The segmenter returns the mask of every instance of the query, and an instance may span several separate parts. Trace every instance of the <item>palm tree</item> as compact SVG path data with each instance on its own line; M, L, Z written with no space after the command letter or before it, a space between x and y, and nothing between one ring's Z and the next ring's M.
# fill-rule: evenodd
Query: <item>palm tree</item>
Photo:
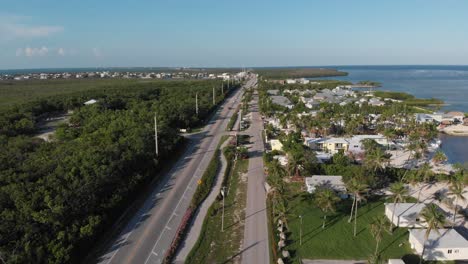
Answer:
M392 217L390 225L390 230L392 233L393 229L393 225L394 215L396 208L396 204L400 202L404 201L408 194L408 191L403 182L396 182L390 185L390 190L392 193L391 198L392 196L393 202L393 208Z
M433 159L434 163L436 163L438 165L446 161L447 159L446 155L440 150L438 150L434 155L432 159Z
M286 175L286 171L285 170L278 160L274 159L269 165L268 168L269 176L280 178L282 178Z
M418 177L421 182L421 183L428 182L434 174L432 170L432 166L428 163L426 162L421 166L417 172ZM420 197L423 187L422 185L419 190L417 201L419 204Z
M457 211L457 204L459 199L462 201L466 201L466 199L464 195L466 192L462 183L454 183L450 188L450 190L449 195L453 195L455 196L455 200L453 216L453 219L452 228L455 224L456 217Z
M366 167L372 171L375 172L382 168L383 165L389 161L389 159L385 153L381 148L376 148L376 149L366 154L364 162Z
M382 260L380 255L376 254L373 254L368 257L367 262L369 264L378 264L382 263Z
M300 152L296 150L292 150L289 154L288 152L288 166L287 166L289 174L290 176L293 172L294 174L294 176L299 176L301 171L303 168L304 159L303 152Z
M353 202L351 210L350 218L349 218L348 222L350 222L353 216L353 210L354 212L354 236L356 236L357 224L357 214L359 202L366 199L365 198L364 193L368 190L367 185L360 182L355 178L353 178L347 183L347 187L349 191L353 196Z
M327 213L330 212L334 212L335 210L335 206L336 204L340 199L333 190L326 188L320 188L315 191L315 202L320 209L321 209L324 214L322 228L325 228Z
M386 219L386 218L381 216L381 217L376 218L370 227L370 231L372 235L376 241L376 246L375 250L374 255L378 255L378 251L379 245L383 237L383 232L385 231Z
M411 173L407 174L408 171L406 171L404 176L403 176L402 180L405 180L408 184L414 188L421 182L421 178L419 173L416 171L411 171L409 172ZM418 196L417 203L419 203L419 194ZM406 174L408 176L405 178Z
M426 243L432 230L434 230L439 234L440 234L438 229L442 227L445 223L446 222L445 217L445 215L439 210L435 204L431 203L431 204L426 205L421 212L420 215L424 221L427 225L427 227L424 238L423 248L420 260L419 264L420 263L421 264L423 259L426 247Z
M273 210L275 215L275 221L276 223L279 219L280 220L288 227L287 219L288 209L286 200L279 198L276 201L273 206Z

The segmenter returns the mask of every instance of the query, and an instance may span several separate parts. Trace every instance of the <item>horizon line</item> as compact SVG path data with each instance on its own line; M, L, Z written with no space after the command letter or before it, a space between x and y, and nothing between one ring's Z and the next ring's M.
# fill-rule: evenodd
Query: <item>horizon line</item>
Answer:
M413 66L417 67L422 66L439 66L443 67L452 66L460 67L464 66L468 66L468 64L344 64L340 65L304 65L282 66L205 66L139 66L95 66L61 67L25 68L18 68L0 69L0 71L7 71L30 70L52 70L81 69L136 69L140 68L145 69L155 68L164 69L238 69L253 69L276 68L321 68L330 69L340 67L364 67L368 66L375 67L407 66Z

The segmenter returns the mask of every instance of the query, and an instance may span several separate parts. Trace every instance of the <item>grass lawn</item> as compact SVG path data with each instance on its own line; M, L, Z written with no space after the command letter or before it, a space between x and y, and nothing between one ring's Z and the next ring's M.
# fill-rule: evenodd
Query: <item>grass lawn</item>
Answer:
M365 260L374 252L376 243L370 232L370 226L376 217L384 215L384 199L377 198L364 204L359 207L357 221L357 236L353 237L353 223L348 223L351 200L342 201L338 206L336 213L332 214L327 217L327 224L325 229L322 229L322 219L323 213L314 205L310 195L304 194L300 194L289 201L288 207L290 208L289 225L291 233L288 237L289 243L287 249L291 251L295 263L300 259L344 259ZM394 231L393 235L385 233L378 250L384 259L393 258L400 258L406 255L412 254L408 240L408 234L407 229L399 228ZM303 226L302 246L299 245L300 220L298 216L303 215Z
M246 200L245 194L247 186L246 179L241 178L242 173L247 172L248 164L248 160L239 160L232 171L227 184L228 187L225 202L224 232L221 232L221 227L222 205L221 200L215 202L210 208L205 219L199 239L188 256L185 263L218 263L231 262L237 257L240 250L240 246L244 231L243 219L244 219Z

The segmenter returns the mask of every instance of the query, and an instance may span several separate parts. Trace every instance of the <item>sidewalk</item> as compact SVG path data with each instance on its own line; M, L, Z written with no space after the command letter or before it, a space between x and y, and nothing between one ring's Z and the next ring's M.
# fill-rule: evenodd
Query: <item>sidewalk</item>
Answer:
M186 258L197 241L200 235L201 229L208 210L210 206L214 203L221 190L223 179L227 165L227 162L224 155L222 151L229 143L229 138L220 146L221 152L221 167L216 178L215 184L212 189L210 193L203 203L199 208L196 213L189 230L187 235L185 239L181 244L180 248L175 258L175 263L184 263Z

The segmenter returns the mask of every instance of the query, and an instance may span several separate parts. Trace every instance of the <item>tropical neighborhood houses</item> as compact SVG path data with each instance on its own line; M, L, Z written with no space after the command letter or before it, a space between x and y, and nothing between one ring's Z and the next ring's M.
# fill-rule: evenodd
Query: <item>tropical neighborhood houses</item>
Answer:
M447 162L447 157L440 149L441 141L436 137L445 128L453 126L464 126L466 119L464 113L458 112L437 113L428 111L430 102L406 101L390 93L359 89L346 82L326 80L304 82L287 80L283 82L263 82L259 84L259 100L265 128L264 139L267 151L264 155L265 169L267 175L269 216L273 255L276 263L292 263L298 261L313 263L317 260L349 261L353 263L420 263L430 261L455 261L468 260L468 226L466 222L468 190L465 186L467 179L465 170Z

